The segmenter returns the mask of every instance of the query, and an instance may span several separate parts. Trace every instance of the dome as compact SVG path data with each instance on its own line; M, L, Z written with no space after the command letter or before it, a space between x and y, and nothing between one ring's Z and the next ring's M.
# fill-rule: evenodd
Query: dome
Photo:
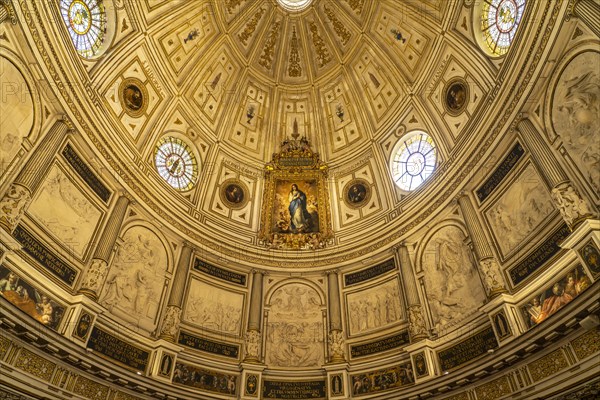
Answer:
M62 0L58 2L0 2L2 109L0 208L0 321L8 334L0 339L0 360L5 366L0 392L34 398L139 399L423 399L561 398L597 389L597 343L600 176L598 172L599 27L593 17L598 7L593 0L545 2L518 0L463 1L327 0Z

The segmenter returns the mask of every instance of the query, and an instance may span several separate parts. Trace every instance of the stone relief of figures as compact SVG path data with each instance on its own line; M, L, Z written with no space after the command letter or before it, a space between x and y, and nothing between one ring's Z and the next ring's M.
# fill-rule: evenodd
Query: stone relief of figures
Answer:
M184 320L205 329L239 335L244 298L243 294L220 288L199 280L193 279L190 284L188 299L186 303L184 315Z
M0 71L2 71L2 86L3 98L0 104L0 176L6 171L21 147L22 139L29 135L34 123L34 111L33 100L31 94L31 89L21 73L15 65L5 57L0 57Z
M600 63L600 53L589 51L580 54L570 62L561 74L554 92L552 114L553 125L556 133L562 137L564 145L570 155L586 178L598 193L600 190L600 137L598 133L600 129L600 74L597 67Z
M151 331L156 328L156 318L163 292L168 259L165 248L159 238L146 227L136 226L126 231L122 238L123 244L118 248L98 301L108 308L110 312L144 330Z
M83 257L88 244L92 242L92 236L101 216L101 212L73 183L59 167L55 165L50 171L43 185L34 198L28 210L29 214L42 224L63 243L69 247L78 257Z
M549 192L533 165L529 164L526 168L490 209L486 211L486 217L491 227L501 251L504 257L525 240L533 230L537 228L555 209Z
M570 225L576 224L576 222L592 214L592 211L572 185L568 183L564 183L552 189L552 197L566 222Z
M404 318L400 298L400 292L397 280L391 280L383 284L358 292L352 293L347 295L347 299L349 314L349 329L350 335L358 334L388 326Z
M474 264L470 250L465 243L466 236L457 226L446 226L439 230L430 238L425 247L422 258L422 264L426 292L434 327L438 334L454 325L474 312L482 305L486 297L479 275Z
M266 363L276 367L307 367L320 366L324 363L323 310L320 298L317 292L309 286L298 283L291 283L276 290L271 297L270 302L271 307L268 316L266 344Z

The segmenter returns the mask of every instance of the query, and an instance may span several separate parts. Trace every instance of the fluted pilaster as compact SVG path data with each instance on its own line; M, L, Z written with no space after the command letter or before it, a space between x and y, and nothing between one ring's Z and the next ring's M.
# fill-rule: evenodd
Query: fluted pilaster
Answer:
M408 248L403 243L396 248L396 257L400 265L400 270L402 277L403 287L408 304L409 334L413 342L424 339L428 337L428 332L421 303L418 293L417 285Z

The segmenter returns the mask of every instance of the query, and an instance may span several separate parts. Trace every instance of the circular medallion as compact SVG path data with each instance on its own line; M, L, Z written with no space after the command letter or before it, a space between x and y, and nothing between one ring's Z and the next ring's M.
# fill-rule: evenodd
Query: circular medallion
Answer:
M69 8L68 12L70 25L75 32L79 35L85 35L90 29L92 25L92 22L90 10L86 4L81 1L77 0L72 2Z
M343 190L344 200L347 205L352 208L360 208L367 204L371 197L371 193L370 184L366 181L362 179L354 179L346 184Z
M125 112L132 117L138 117L144 114L148 104L147 100L148 96L145 86L138 78L128 78L123 80L119 86L119 98Z
M220 197L224 204L228 207L232 209L241 209L248 203L249 199L249 191L244 183L237 179L228 179L221 184Z
M469 87L465 80L461 78L451 80L444 88L444 107L448 113L454 116L460 115L467 107L469 98Z
M190 147L180 139L173 137L163 137L156 146L155 155L155 166L158 172L165 181L174 188L180 191L186 191L192 189L197 178L198 169L195 157Z

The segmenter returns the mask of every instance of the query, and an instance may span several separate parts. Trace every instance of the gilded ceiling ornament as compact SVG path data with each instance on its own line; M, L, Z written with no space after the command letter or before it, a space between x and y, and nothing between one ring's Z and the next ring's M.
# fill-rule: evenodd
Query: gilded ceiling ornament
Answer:
M323 39L319 34L317 26L313 20L310 24L310 30L312 34L312 40L316 51L318 64L321 68L328 64L331 60L331 56L327 48Z
M252 35L256 29L258 23L266 11L264 7L258 10L254 15L252 19L246 24L245 28L242 33L238 34L238 37L241 43L245 46L247 45L247 41Z
M333 25L335 31L338 36L341 40L343 45L347 44L351 37L351 33L337 17L334 11L326 5L324 7L325 13L328 18Z
M345 2L349 4L350 8L358 14L361 14L364 4L364 0L344 0Z
M268 70L271 70L273 61L274 53L274 48L278 39L280 31L281 21L276 21L272 26L269 32L267 40L263 49L263 52L259 60L259 64Z
M299 47L299 43L296 32L294 27L292 31L291 44L291 50L289 60L290 66L289 64L288 75L291 77L298 77L302 76L302 68L300 64Z

